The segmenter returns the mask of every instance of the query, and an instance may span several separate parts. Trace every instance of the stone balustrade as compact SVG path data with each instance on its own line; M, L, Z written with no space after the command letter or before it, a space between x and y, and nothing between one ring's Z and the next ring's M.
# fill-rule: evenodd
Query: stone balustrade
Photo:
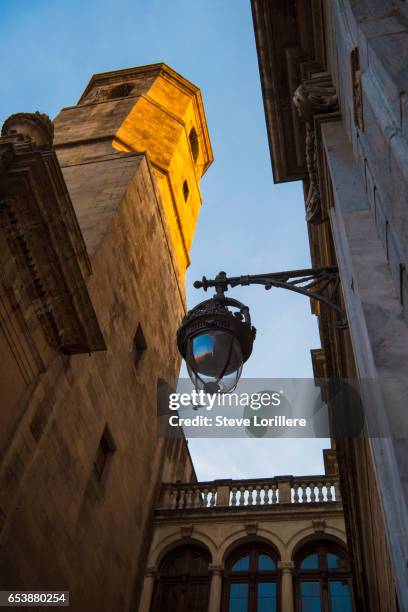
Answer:
M334 476L317 475L296 477L292 476L281 476L269 479L235 480L217 480L209 482L189 483L163 484L158 509L168 510L226 508L269 507L283 503L298 504L332 503L341 501L338 477Z

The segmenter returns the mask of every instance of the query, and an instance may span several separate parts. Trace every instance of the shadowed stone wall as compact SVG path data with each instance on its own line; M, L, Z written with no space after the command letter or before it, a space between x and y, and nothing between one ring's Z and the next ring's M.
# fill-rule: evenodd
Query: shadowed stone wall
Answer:
M166 481L194 480L195 475L184 439L165 442L156 436L156 394L159 378L174 386L180 365L175 342L177 328L185 312L184 275L177 254L179 238L172 232L148 152L119 152L113 148L109 122L116 113L101 100L93 105L71 108L56 118L56 149L90 257L92 272L86 283L107 348L91 354L63 355L47 346L45 338L28 326L42 360L41 372L34 372L29 383L10 392L11 417L17 404L21 413L5 444L0 471L0 580L2 589L70 590L72 610L106 611L134 609L137 604L151 534L154 503L164 474ZM123 119L133 103L124 96L116 105L117 112ZM101 140L89 140L90 126L98 124ZM155 124L156 139L166 138ZM15 366L10 355L10 368Z

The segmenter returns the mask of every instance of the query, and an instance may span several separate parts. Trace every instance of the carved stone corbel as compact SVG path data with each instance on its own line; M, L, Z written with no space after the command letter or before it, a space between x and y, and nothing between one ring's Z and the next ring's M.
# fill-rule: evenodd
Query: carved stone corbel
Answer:
M306 217L307 221L315 224L321 223L322 219L322 212L321 197L318 177L316 137L314 122L314 117L318 115L334 112L338 109L338 98L329 76L314 78L304 80L296 90L293 97L293 102L300 118L305 122L306 130L306 160L309 179L309 189L306 201Z

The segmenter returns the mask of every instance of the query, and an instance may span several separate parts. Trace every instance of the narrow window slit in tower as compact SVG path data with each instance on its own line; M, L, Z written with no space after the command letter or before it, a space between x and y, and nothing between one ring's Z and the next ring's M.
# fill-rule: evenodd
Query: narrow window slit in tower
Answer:
M198 135L196 129L192 127L189 133L189 139L194 162L197 162L199 152Z
M134 365L137 370L140 365L140 363L147 348L146 340L145 339L141 324L139 322L137 329L134 339L133 343L132 354Z
M106 424L98 446L96 456L94 462L94 468L96 477L99 482L103 480L106 475L106 470L111 459L112 454L116 449L111 432Z
M185 201L187 201L189 193L189 189L188 185L187 180L184 180L183 185L183 193Z

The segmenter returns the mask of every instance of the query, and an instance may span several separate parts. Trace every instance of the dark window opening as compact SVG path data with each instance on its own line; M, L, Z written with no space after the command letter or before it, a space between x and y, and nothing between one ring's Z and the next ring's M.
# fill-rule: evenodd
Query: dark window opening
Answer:
M139 322L137 329L134 339L133 344L132 355L134 364L137 370L139 366L142 359L147 348L146 340L145 339L142 328Z
M112 454L116 448L114 444L112 436L107 425L106 425L99 443L94 463L94 468L97 480L102 481Z
M151 612L207 612L208 605L210 581L209 564L211 560L209 553L198 546L191 545L178 548L170 552L161 563L159 570L160 579L155 582Z
M199 151L198 135L196 129L192 127L189 133L189 139L193 157L195 163L196 162L197 162Z
M183 193L185 201L187 201L189 193L189 189L188 185L187 180L184 180L183 185Z
M109 92L107 96L108 99L113 99L128 96L132 90L134 86L134 84L130 83L123 83L121 84L116 86L112 88Z

